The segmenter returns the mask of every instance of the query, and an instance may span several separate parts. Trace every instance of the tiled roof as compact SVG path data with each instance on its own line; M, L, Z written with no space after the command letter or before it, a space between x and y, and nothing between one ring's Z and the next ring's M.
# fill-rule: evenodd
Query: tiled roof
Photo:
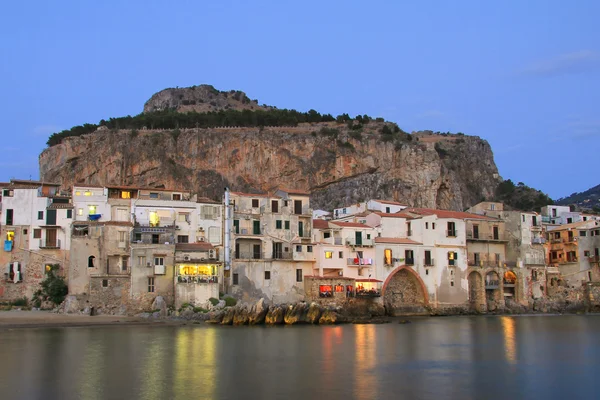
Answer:
M176 251L187 251L192 252L196 251L205 252L209 250L214 248L214 247L211 243L205 242L200 242L198 243L182 243L176 244L176 248L175 246Z
M306 275L303 277L307 278L319 280L346 280L355 281L355 278L339 276L330 276L330 277L311 275Z
M201 197L196 200L197 203L214 204L220 204L222 203L205 197Z
M421 245L422 243L414 241L410 239L406 238L396 238L380 237L376 237L375 239L375 243L379 243L398 244L410 244Z
M420 215L435 215L439 218L467 219L494 220L498 219L486 216L464 212L446 210L442 210L425 208L409 208L402 211L405 213L410 213Z
M393 213L374 212L374 214L376 214L382 217L391 218L400 218L411 219L415 219L416 217L407 213L402 212L394 213Z
M316 229L329 229L329 224L327 220L317 219L313 219L313 228Z
M350 222L346 222L330 221L330 224L333 224L342 227L347 227L366 228L371 229L373 228L369 226L361 223Z
M375 201L384 204L389 204L393 205L406 206L406 204L401 203L393 201L385 200L376 200L376 199L372 201Z
M595 224L599 221L593 220L589 220L587 221L581 221L568 224L559 225L555 226L548 226L547 229L548 232L553 231L557 231L568 230L574 228L582 228L586 229L591 228L595 228L599 226Z

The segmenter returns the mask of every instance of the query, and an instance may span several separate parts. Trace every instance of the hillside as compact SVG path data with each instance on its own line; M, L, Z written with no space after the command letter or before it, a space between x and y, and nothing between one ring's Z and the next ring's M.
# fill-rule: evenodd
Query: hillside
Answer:
M155 94L146 104L145 112L137 116L111 119L54 134L39 159L41 179L61 182L66 188L77 182L98 184L140 185L158 187L182 187L216 199L220 198L224 185L234 190L254 192L271 190L280 186L312 191L312 203L315 208L330 208L370 198L387 198L415 206L447 208L461 210L484 199L493 198L497 187L501 181L488 143L478 137L462 135L436 134L428 131L406 134L396 124L364 116L352 118L344 114L335 118L312 110L306 113L268 108L253 110L233 108L204 112L176 112L182 109L172 103L182 92L170 92L169 100ZM198 87L188 89L195 94Z
M595 211L600 212L600 184L583 192L578 193L574 193L567 197L557 200L557 204L562 205L576 205L579 209L586 210L591 210Z

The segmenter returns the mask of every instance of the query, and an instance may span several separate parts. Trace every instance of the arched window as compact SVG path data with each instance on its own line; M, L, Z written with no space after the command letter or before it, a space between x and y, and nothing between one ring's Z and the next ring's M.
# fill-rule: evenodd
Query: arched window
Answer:
M93 256L89 256L88 261L88 268L94 268L95 266L94 264L95 256L91 255Z

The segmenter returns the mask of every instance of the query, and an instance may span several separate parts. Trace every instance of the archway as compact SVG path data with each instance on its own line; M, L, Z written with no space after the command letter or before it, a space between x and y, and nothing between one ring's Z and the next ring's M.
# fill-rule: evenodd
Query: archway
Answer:
M486 274L485 281L485 289L486 299L488 311L495 311L501 304L502 298L502 294L500 290L500 279L498 275L495 271L491 271Z
M504 274L503 279L503 294L505 298L509 298L514 301L516 301L516 289L517 277L515 273L511 270L507 270Z
M483 278L479 272L473 271L468 276L469 297L469 301L471 309L480 312L484 312L486 309L486 305L485 292L483 282Z
M425 307L428 303L428 295L424 284L420 277L411 269L404 266L398 268L389 275L384 284L383 289L383 296L385 307L389 315L406 315L427 314Z

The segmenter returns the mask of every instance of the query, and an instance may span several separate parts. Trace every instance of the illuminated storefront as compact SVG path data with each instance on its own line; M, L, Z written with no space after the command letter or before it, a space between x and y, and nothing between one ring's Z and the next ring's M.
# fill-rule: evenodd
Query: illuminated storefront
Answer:
M180 283L218 283L218 265L214 264L204 264L186 263L177 265L177 281Z

